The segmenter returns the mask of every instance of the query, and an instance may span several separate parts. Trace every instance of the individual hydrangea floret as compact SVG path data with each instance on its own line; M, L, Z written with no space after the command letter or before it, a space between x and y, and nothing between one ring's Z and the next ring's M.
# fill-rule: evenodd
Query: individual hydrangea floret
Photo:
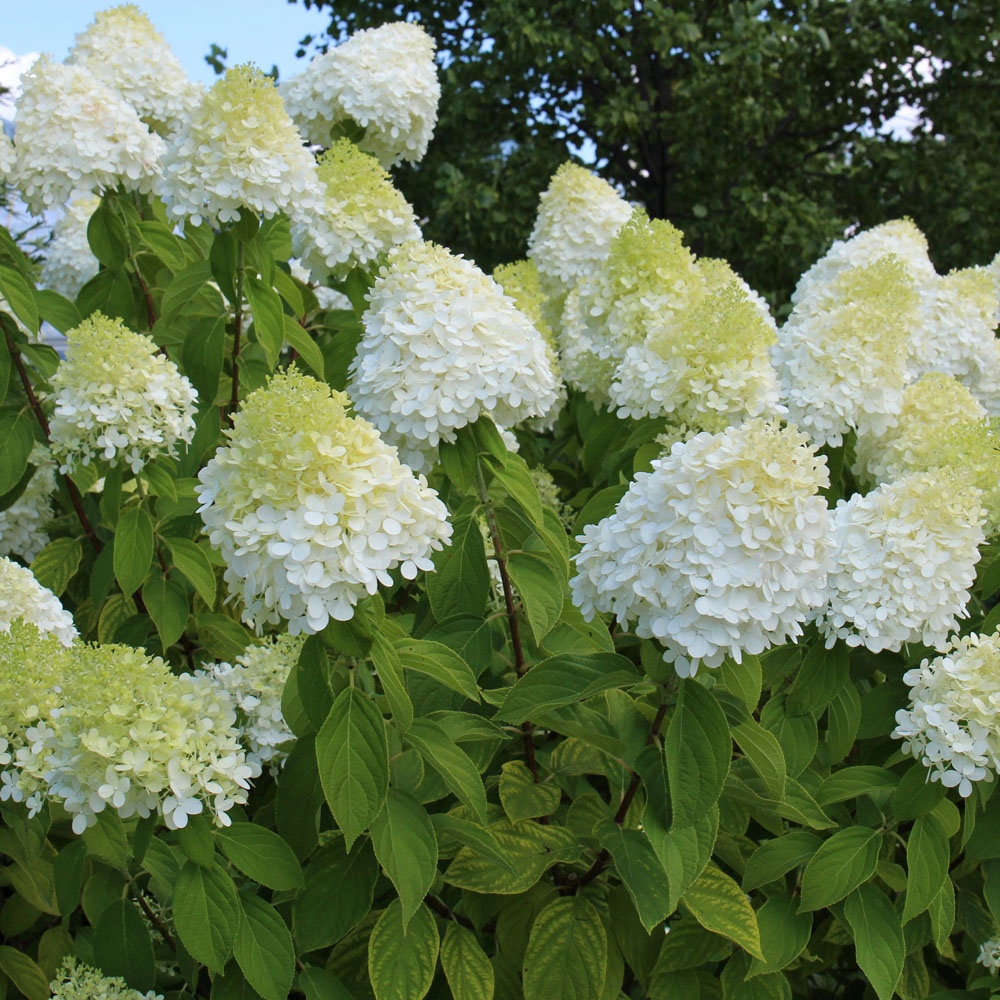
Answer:
M976 961L984 966L992 975L996 975L1000 969L1000 938L994 938L984 942L980 947L979 954Z
M342 280L355 267L366 267L393 247L409 240L418 240L422 237L412 208L392 183L390 176L374 157L362 151L347 139L340 139L318 159L317 170L324 191L322 209L306 216L293 218L292 229L293 245L303 264L319 282L331 275Z
M5 557L0 557L0 633L9 632L13 622L20 620L34 626L41 634L54 636L59 642L67 646L73 644L78 634L71 614L63 607L55 593L40 584L30 570Z
M157 185L157 193L166 201L172 216L190 218L196 226L203 218L214 224L239 220L242 207L269 218L283 211L294 218L315 211L321 195L315 162L285 110L272 79L250 64L230 68L207 92L181 128L171 136L163 161L163 176Z
M918 668L911 669L903 675L904 682L911 688L909 706L897 712L893 737L903 740L902 750L919 760L930 772L930 780L940 780L945 787L956 787L963 799L971 795L974 781L992 781L1000 771L1000 636L999 632L991 635L970 634L955 640L937 658L923 660Z
M78 962L74 957L67 957L56 973L56 977L50 984L51 995L50 1000L163 1000L163 996L152 990L143 993L129 987L121 977L106 977L99 970Z
M190 80L166 41L136 5L124 4L97 13L94 22L77 35L66 62L84 67L100 79L132 106L153 131L165 135L177 128L198 103L202 89Z
M423 477L413 475L367 421L349 416L347 396L293 369L275 377L244 400L227 435L230 443L220 448L199 475L200 511L213 546L221 550L226 563L225 578L231 594L243 598L245 620L259 627L287 620L290 634L319 632L332 620L349 621L359 600L393 581L390 572L398 566L404 579L414 579L419 571L432 569L431 552L443 547L452 534L445 507Z
M440 90L434 58L435 42L419 24L396 22L357 32L339 46L315 58L305 70L279 87L290 115L310 142L325 147L330 145L332 128L347 118L365 129L359 148L374 155L387 168L402 160L417 163L423 158L436 124Z
M0 736L6 742L4 772L0 777L0 798L26 802L31 812L51 797L73 816L73 830L78 833L95 824L97 814L110 807L122 818L159 814L170 829L184 828L190 816L208 812L217 825L230 825L229 809L246 801L251 779L261 772L256 762L247 758L235 730L236 716L230 697L206 676L175 675L163 660L127 646L76 643L68 647L17 622L7 634L0 633Z
M528 256L536 263L547 296L556 298L569 292L577 282L591 275L607 251L612 239L632 214L632 207L605 181L583 167L567 162L559 167L546 190L540 196L538 212L528 243Z
M90 219L100 204L100 198L84 195L72 200L61 217L54 223L52 240L46 247L39 280L40 287L54 290L72 301L86 282L98 272L99 264L90 247L87 232Z
M556 400L556 383L541 333L496 284L473 264L432 243L409 242L392 251L369 294L368 307L362 318L364 333L351 366L348 391L360 415L372 421L386 439L399 447L404 461L417 470L433 465L439 441L454 441L456 431L485 413L506 428L550 411Z
M864 496L858 494L839 502L833 514L834 565L829 578L829 602L820 621L830 647L838 637L851 646L863 646L874 652L901 649L904 643L917 642L940 649L965 615L983 536L980 491L942 470L929 473L916 473L881 486Z
M136 474L144 464L161 454L175 455L178 441L189 443L194 435L197 392L173 362L159 353L152 338L129 330L120 322L95 313L77 327L67 332L66 356L51 380L55 403L50 429L53 455L61 462L61 472L69 472L74 466L102 459L114 465L126 464Z
M893 425L902 404L902 393L906 380L907 337L916 319L918 297L900 259L890 256L845 269L832 279L823 297L811 296L799 302L778 334L778 342L771 355L779 377L781 401L788 407L789 419L809 435L816 444L838 446L849 429L880 434Z
M84 67L59 64L43 54L21 78L23 90L17 104L16 165L11 179L35 215L66 203L81 194L118 188L148 193L160 172L164 145L162 138L150 132L131 105Z
M231 664L227 662L213 664L206 672L216 684L226 691L238 709L236 729L254 758L275 770L283 764L288 752L281 747L295 736L285 721L282 710L282 694L290 672L297 662L304 643L304 637L284 634L263 644L250 646Z
M743 652L753 654L802 634L802 626L813 610L825 602L829 551L829 512L819 490L829 484L825 458L817 456L800 431L758 418L717 434L704 432L674 445L669 455L653 462L651 472L637 474L612 516L585 528L576 560L577 574L570 582L573 600L588 620L598 611L614 613L620 622L634 622L637 636L657 639L680 676L692 676L700 666L717 667L728 654L740 663Z
M29 457L29 463L35 470L30 480L17 500L4 510L0 511L0 556L17 556L29 564L49 541L47 527L53 516L52 497L56 487L55 474L55 465L47 448L35 443Z

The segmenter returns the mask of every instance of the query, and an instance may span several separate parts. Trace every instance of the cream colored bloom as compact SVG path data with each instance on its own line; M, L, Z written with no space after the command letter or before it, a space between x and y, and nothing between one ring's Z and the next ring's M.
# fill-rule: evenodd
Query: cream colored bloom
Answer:
M49 523L53 516L52 497L55 490L55 465L47 448L35 443L29 458L29 464L35 467L35 471L21 495L16 501L0 513L0 556L17 556L29 564L50 540L47 531Z
M0 182L4 181L14 168L16 159L15 151L12 143L0 127Z
M77 962L75 958L69 957L64 959L57 973L54 981L50 984L51 1000L163 1000L162 996L151 990L144 994L128 987L124 979L104 976L99 970Z
M85 195L75 198L67 205L64 213L54 225L52 241L46 247L39 280L40 287L51 289L72 300L86 282L98 272L100 264L90 248L87 232L90 219L100 204L100 198Z
M981 944L979 954L977 958L977 963L982 964L991 974L996 975L1000 967L1000 938L993 938Z
M33 625L42 635L52 635L61 643L67 646L73 643L78 634L71 615L64 608L54 593L40 584L30 570L5 557L0 557L0 633L9 632L13 622L20 620Z

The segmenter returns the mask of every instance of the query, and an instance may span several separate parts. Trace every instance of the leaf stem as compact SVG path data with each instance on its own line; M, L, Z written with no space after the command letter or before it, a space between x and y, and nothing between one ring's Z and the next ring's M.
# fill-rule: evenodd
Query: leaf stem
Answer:
M230 402L226 414L226 422L231 425L239 403L239 355L241 347L243 290L245 266L245 245L243 240L238 238L238 257L236 281L236 294L232 359L232 374Z

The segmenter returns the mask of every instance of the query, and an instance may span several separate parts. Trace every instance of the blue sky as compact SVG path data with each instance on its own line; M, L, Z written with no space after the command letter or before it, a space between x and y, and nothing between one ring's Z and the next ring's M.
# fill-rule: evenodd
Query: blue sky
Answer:
M266 69L277 63L282 77L293 76L305 63L295 58L298 42L306 33L321 34L330 20L326 13L281 0L134 0L165 38L192 78L210 84L216 77L203 58L213 42L228 49L230 65L251 60ZM0 0L0 46L20 56L32 52L49 52L58 59L64 58L76 35L91 23L96 12L117 4L112 0Z

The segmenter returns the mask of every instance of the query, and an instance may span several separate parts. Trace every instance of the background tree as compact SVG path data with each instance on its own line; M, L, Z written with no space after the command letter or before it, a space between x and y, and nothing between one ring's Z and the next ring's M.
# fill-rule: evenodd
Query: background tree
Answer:
M633 0L552 0L544 5L525 0L410 0L301 0L306 6L331 10L328 36L302 40L319 49L359 29L406 17L420 21L437 39L443 86L440 120L429 154L419 165L398 170L398 183L427 221L425 234L472 256L485 268L522 255L539 191L570 150L581 154L653 214L679 224L698 253L726 258L776 305L787 299L796 278L845 228L908 213L927 234L939 269L987 261L1000 246L997 187L991 182L999 153L997 4L980 0L816 0L741 2ZM880 133L883 124L905 106L922 109L922 122L911 139Z

